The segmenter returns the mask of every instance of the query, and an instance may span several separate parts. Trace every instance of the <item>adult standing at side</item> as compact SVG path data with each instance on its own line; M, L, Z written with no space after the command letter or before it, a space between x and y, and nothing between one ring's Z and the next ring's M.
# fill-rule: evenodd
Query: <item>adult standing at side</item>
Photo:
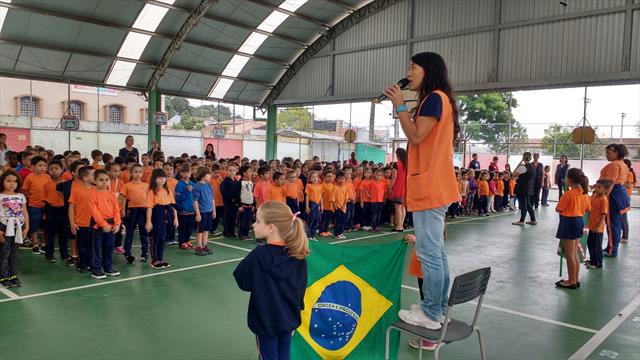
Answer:
M600 173L600 179L609 180L613 182L612 186L607 192L609 202L608 225L609 242L604 252L604 256L613 257L617 257L618 247L621 239L623 224L623 215L630 209L630 198L624 185L627 180L628 172L628 167L623 161L625 157L629 154L625 145L621 144L610 144L605 149L605 155L609 163L603 167Z
M498 172L499 172L498 162L499 158L496 156L494 156L491 163L489 164L488 169L489 171Z
M213 161L217 161L216 156L213 145L211 144L207 144L205 150L204 154L203 154L205 159L210 159Z
M533 206L536 210L539 208L543 177L544 172L544 168L543 164L539 161L539 157L540 157L539 153L533 153L533 160L532 164L534 168L535 172L535 176L533 181L534 189L532 196L531 202Z
M406 198L407 211L411 211L415 228L416 243L415 248L424 276L423 290L424 298L419 307L415 307L410 310L401 310L398 315L404 322L434 330L440 329L447 307L450 278L447 257L444 246L444 221L449 204L460 200L453 162L453 146L456 142L460 128L458 121L458 112L450 84L445 63L440 55L430 52L424 52L412 56L407 75L409 89L418 93L419 105L412 117L408 113L400 87L396 85L387 88L384 93L391 101L398 115L401 126L408 140Z
M511 224L521 226L525 224L526 215L529 213L530 219L526 224L535 225L537 224L534 210L531 201L533 196L534 188L535 169L531 161L532 156L530 152L525 152L519 166L514 171L518 176L515 188L515 192L518 202L521 214L520 220Z
M6 156L7 152L11 151L8 147L6 143L6 134L2 133L0 133L0 167L4 167L6 164Z
M147 154L151 159L155 159L154 153L155 154L156 152L160 152L162 151L160 147L160 145L157 140L153 139L151 143L151 148L147 153Z
M477 153L473 153L472 155L472 159L469 163L468 168L471 169L476 170L480 170L481 168L480 162L478 160L478 155Z
M132 135L128 135L125 139L125 147L120 149L118 155L118 156L122 157L126 159L132 157L136 159L136 163L140 161L139 157L139 152L137 148L133 147L134 143L134 139Z
M348 160L349 165L355 168L359 163L357 159L356 158L356 154L355 152L351 152L349 162Z
M404 202L406 191L406 177L407 155L405 148L396 148L396 156L398 160L395 164L392 170L391 181L390 199L394 206L394 231L399 232L403 232L404 221L406 214L406 210Z
M565 180L569 166L567 156L563 154L560 156L559 163L557 166L555 174L554 182L558 187L559 195L558 199L563 196L565 184Z

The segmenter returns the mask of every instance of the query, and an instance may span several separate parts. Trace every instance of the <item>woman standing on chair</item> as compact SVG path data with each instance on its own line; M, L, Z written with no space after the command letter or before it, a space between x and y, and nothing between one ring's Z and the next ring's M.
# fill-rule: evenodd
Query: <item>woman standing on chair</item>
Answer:
M622 233L623 221L622 216L630 209L630 198L624 186L628 175L628 166L622 161L629 154L625 145L621 144L611 144L606 147L605 151L606 159L611 162L603 167L600 173L600 179L613 181L613 185L607 192L609 202L608 227L609 241L603 255L607 257L616 257Z
M398 315L404 322L434 330L440 329L447 307L450 276L443 238L445 215L450 204L460 200L453 163L453 147L456 143L460 127L458 121L458 112L444 61L439 54L428 52L415 54L411 59L407 76L409 89L418 93L419 105L413 114L409 114L400 87L396 85L387 88L384 93L391 101L399 117L400 124L408 140L407 153L407 178L405 196L407 210L412 212L416 239L416 253L423 271L425 281L423 285L424 298L419 307L414 307L410 310L401 310Z

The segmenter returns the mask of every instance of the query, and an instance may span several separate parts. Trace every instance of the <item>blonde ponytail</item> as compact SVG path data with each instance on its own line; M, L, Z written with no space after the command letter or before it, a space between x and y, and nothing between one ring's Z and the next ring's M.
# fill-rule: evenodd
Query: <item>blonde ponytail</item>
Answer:
M305 229L305 225L303 221L298 217L294 217L293 220L291 229L289 233L283 237L287 249L288 255L294 258L302 260L309 255L308 240Z
M303 221L293 214L288 206L283 203L276 201L269 201L259 208L263 221L268 225L275 225L282 240L284 240L288 255L294 258L302 260L309 255L308 240L305 229L305 225Z

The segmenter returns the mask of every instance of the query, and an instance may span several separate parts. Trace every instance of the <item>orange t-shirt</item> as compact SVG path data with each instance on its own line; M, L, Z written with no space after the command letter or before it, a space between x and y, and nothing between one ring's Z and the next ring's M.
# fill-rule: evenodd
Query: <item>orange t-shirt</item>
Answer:
M87 187L81 183L77 183L73 182L71 193L69 200L69 204L73 204L74 208L74 223L79 227L89 227L92 215L91 210L92 205L90 199L91 195L94 190L93 186Z
M628 195L632 195L634 183L633 177L634 177L632 172L630 171L628 171L627 179L625 183L625 185Z
M584 194L582 188L578 187L579 188L573 188L563 194L558 203L556 207L556 211L560 213L560 215L567 217L580 217L584 215L586 211L590 211L590 204L588 196Z
M600 179L605 179L610 180L614 182L614 184L624 184L627 180L628 168L626 164L621 160L615 160L606 165L600 172Z
M515 196L515 189L516 181L514 179L510 179L509 182L509 195L511 196Z
M367 190L370 196L371 203L380 203L384 202L386 192L388 187L384 180L377 180L369 182Z
M110 178L109 189L115 196L117 201L123 186L124 185L122 181L118 178L119 179L114 179ZM119 202L118 201L118 206L120 206Z
M167 177L167 182L166 182L169 189L172 193L175 193L175 189L178 183L178 180L174 177L172 176L168 176L170 177Z
M337 183L333 188L333 196L334 206L336 210L340 210L346 213L347 209L347 192L348 190L346 184L338 185Z
M147 197L148 201L147 203L147 207L151 208L157 205L166 205L175 204L175 201L173 193L163 188L161 188L157 193L152 190L148 190Z
M298 179L292 183L286 183L284 186L286 190L286 197L289 198L297 200L298 202L302 200L303 199L302 192L303 186L302 182Z
M269 191L268 200L278 201L284 203L286 202L286 190L285 186L280 186L274 185L269 187Z
M321 184L322 192L323 211L334 211L334 204L333 206L334 198L334 186L336 186L332 183L325 183L327 182Z
M113 219L114 225L121 225L121 220L119 208L115 194L108 190L103 191L95 190L91 192L90 201L91 215L95 223L94 228L95 229L109 225L106 219Z
M126 170L122 171L120 176L119 178L122 183L125 184L131 181L129 170Z
M487 181L485 180L479 180L478 183L478 195L481 196L488 196L489 194L489 186Z
M94 161L91 165L91 167L95 169L95 170L102 169L105 167L99 163Z
M347 202L351 202L355 201L356 197L356 194L354 182L351 180L349 180L345 182L346 190Z
M48 183L52 181L51 177L47 174L39 174L32 173L25 178L23 185L23 189L28 192L28 206L35 208L43 208L45 204L44 203L46 196L45 188Z
M504 192L504 184L503 180L498 180L496 183L496 194L499 196L503 196Z
M314 184L308 183L306 187L305 193L307 194L307 198L309 202L320 203L322 194L322 188L320 184Z
M352 180L355 193L355 199L358 203L360 201L361 197L361 192L362 194L361 187L362 179L361 177L357 177L353 181Z
M222 195L220 191L221 179L217 178L217 179L212 178L210 181L210 184L213 190L214 198L214 202L216 205L216 207L224 205L223 204L223 199Z
M128 200L127 207L130 208L148 208L148 199L147 194L149 190L149 184L142 182L128 182L122 186L121 194Z
M63 182L66 181L73 179L73 176L70 171L65 171L62 175L61 177Z
M45 186L45 197L44 201L50 205L48 206L57 207L64 207L64 200L62 194L56 191L56 185L61 182L62 178L58 178L58 182L52 179Z
M360 191L360 198L362 202L371 202L371 199L370 194L368 189L369 185L372 181L373 180L368 179L365 179L361 180L359 189Z
M605 220L599 221L602 219L602 215L606 215L608 212L608 198L605 196L600 196L592 195L590 199L590 207L591 207L588 225L588 230L598 233L603 233L605 228Z
M143 174L141 180L142 182L149 183L153 169L153 167L151 166L144 166L143 169Z

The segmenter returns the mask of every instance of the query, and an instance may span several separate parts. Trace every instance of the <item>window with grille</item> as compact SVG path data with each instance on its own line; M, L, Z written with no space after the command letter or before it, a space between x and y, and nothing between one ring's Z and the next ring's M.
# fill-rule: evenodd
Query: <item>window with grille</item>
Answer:
M69 114L74 116L78 118L78 119L82 119L82 105L80 102L76 101L71 101L69 104Z
M20 115L23 116L37 116L37 105L38 99L28 96L24 96L20 98Z
M122 107L121 107L117 105L110 105L108 109L108 119L110 123L119 124L121 123L122 113Z

